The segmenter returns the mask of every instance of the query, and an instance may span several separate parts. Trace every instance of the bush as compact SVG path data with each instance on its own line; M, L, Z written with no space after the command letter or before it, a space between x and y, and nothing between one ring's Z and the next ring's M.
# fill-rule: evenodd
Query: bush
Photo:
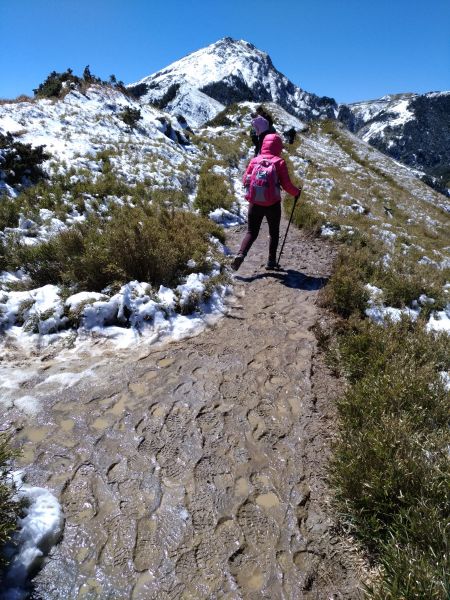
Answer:
M322 295L323 304L347 319L354 311L363 317L369 297L369 293L365 288L366 282L375 285L383 290L383 301L386 305L400 308L409 306L423 294L436 300L433 304L425 305L422 309L424 315L432 310L443 308L447 302L443 288L449 276L449 269L438 270L431 266L418 264L413 257L398 256L392 259L388 266L383 265L382 253L375 243L361 235L349 240L352 245L342 247L337 259L334 272Z
M33 90L35 97L40 98L49 98L53 97L58 98L62 92L64 83L72 83L78 87L82 80L74 74L70 68L61 73L53 71L48 75L44 82L40 84L37 88Z
M414 257L399 256L392 259L387 269L379 267L374 281L376 285L383 289L385 303L390 306L399 307L409 306L423 294L434 299L435 303L427 307L430 309L443 308L448 301L443 292L443 287L450 277L450 269L438 269L428 265L418 264Z
M35 183L46 176L41 166L43 162L49 159L50 155L44 152L44 147L43 145L32 148L31 144L25 144L15 141L10 132L5 135L0 133L0 176L7 183L12 186L20 184L26 184Z
M233 125L232 121L229 117L230 112L229 107L227 107L221 111L214 117L205 123L205 127L217 127L222 126L229 127ZM233 106L235 105L230 105Z
M13 500L13 492L9 480L11 469L10 462L15 454L11 449L6 438L0 435L0 548L4 546L10 539L12 534L16 528L17 521L20 515L21 505ZM0 567L5 567L5 562L4 556L0 552Z
M51 179L39 181L36 185L26 188L16 198L0 197L0 231L6 227L17 227L20 213L39 222L39 211L43 208L53 211L57 217L64 221L71 210L75 209L82 213L88 212L90 206L94 211L101 205L106 206L118 197L125 203L136 205L152 203L168 208L180 208L188 205L188 201L184 193L177 189L163 188L155 188L151 180L146 179L131 186L115 175L111 159L112 151L107 149L97 153L95 160L101 162L101 172L97 174L95 180L89 171L83 170L69 169L63 174L53 175Z
M122 81L118 81L115 75L111 75L108 81L102 79L91 73L89 65L84 68L82 77L73 74L71 67L63 72L52 71L43 82L33 91L36 98L59 98L72 89L84 90L92 84L112 86L128 96L129 94Z
M347 318L355 312L360 315L363 315L366 308L369 297L369 293L364 286L366 282L370 281L372 275L375 271L375 267L373 263L373 253L372 249L365 247L356 248L352 247L343 247L340 252L336 261L334 272L322 294L322 303L333 310L341 316Z
M197 195L194 201L194 207L198 209L203 216L207 216L212 211L219 208L231 209L234 199L227 181L224 176L216 173L212 170L215 164L214 161L207 160L203 165L200 171L198 184Z
M341 430L331 465L331 478L341 510L359 538L379 557L384 570L383 578L371 589L372 597L379 599L389 598L393 600L429 598L445 599L448 591L448 533L444 530L450 516L448 500L450 484L447 450L450 443L448 405L448 393L439 373L450 368L450 339L447 335L433 336L426 333L423 322L413 323L406 319L387 328L359 320L353 320L338 336L338 351L341 368L352 384L338 404Z
M397 517L394 528L395 536L390 535L387 541L381 545L380 555L383 572L383 579L375 584L370 591L373 600L410 600L435 599L448 600L450 588L450 571L448 533L448 526L443 519L442 512L422 502L412 510L405 510Z
M114 206L107 218L92 214L85 221L37 246L28 246L15 242L9 250L8 261L13 268L23 267L32 279L34 285L44 285L48 283L76 285L79 290L99 291L112 284L122 284L131 280L145 281L155 286L163 285L170 286L178 284L181 278L193 270L186 265L190 258L194 260L199 271L208 271L210 267L206 257L209 247L209 236L214 235L223 239L222 230L210 221L192 213L144 205L138 207L124 206Z
M119 115L123 122L131 127L135 127L138 121L142 119L141 110L137 109L127 106Z
M302 192L292 219L293 224L307 232L317 235L320 233L321 228L325 223L324 217L320 214L311 202L309 202L305 196L305 192ZM294 200L291 196L287 196L284 201L284 207L286 215L290 216L294 204Z
M6 270L8 265L6 244L3 239L0 238L0 273L5 270Z
M0 195L0 231L8 227L17 227L21 209L21 205L17 198L12 198L6 195Z

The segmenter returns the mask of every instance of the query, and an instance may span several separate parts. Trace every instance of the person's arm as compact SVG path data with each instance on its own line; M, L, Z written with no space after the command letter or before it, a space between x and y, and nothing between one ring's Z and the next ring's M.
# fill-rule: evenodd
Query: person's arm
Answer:
M295 197L300 196L301 189L294 186L291 181L286 163L282 158L276 165L277 172L281 186L287 193Z

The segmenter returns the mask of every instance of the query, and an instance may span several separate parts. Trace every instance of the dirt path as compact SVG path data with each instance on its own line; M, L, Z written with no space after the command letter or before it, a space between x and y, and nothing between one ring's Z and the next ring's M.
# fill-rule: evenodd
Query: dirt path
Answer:
M20 433L34 462L32 482L51 487L60 498L66 517L65 536L37 580L37 597L44 599L228 599L359 599L354 558L336 537L324 512L325 492L322 476L332 424L331 402L336 386L317 356L316 343L311 327L318 317L317 294L329 274L333 250L322 241L304 239L299 231L292 230L283 261L287 272L267 273L261 266L266 259L267 233L265 229L236 279L236 298L227 316L211 329L194 338L143 352L137 362L112 356L96 370L96 377L84 379L60 394L47 393L46 408L32 428L27 422ZM243 232L234 232L229 243L233 249ZM56 368L50 361L48 372Z

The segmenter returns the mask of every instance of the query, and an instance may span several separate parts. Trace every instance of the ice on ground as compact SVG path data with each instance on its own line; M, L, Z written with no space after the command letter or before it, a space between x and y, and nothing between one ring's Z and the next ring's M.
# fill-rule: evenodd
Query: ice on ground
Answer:
M376 323L382 325L390 321L395 323L400 321L405 315L412 320L416 320L420 313L420 308L410 309L412 308L401 308L387 307L383 305L383 290L371 284L366 284L364 287L369 293L368 307L365 311L366 316Z
M82 371L74 373L75 372L66 372L54 374L49 376L41 382L36 385L36 389L44 386L48 387L50 385L55 386L59 389L65 389L73 386L89 377L94 377L95 373L92 369L87 369Z
M369 292L369 305L374 306L372 305L378 303L376 302L381 302L383 295L383 291L378 287L371 284L367 284L363 287Z
M334 237L340 230L340 228L329 224L325 224L327 225L322 226L320 231L320 235L324 237Z
M96 301L104 300L108 297L106 295L96 292L79 292L68 297L65 302L65 305L69 307L73 311L78 309L82 305L88 303L92 303Z
M14 325L18 320L23 323L33 323L33 328L40 334L45 334L54 332L66 326L68 319L64 315L64 311L60 296L60 287L48 284L42 287L27 291L17 291L5 292L0 300L0 330L5 330Z
M29 580L42 565L44 559L50 552L53 546L57 544L61 537L64 525L64 519L60 505L57 499L51 492L44 488L30 486L22 482L23 476L23 471L15 471L13 475L14 484L17 488L16 499L25 502L24 516L18 521L18 529L14 535L11 543L6 548L6 555L10 562L4 581L4 587L0 594L0 600L22 600L28 597L27 585Z

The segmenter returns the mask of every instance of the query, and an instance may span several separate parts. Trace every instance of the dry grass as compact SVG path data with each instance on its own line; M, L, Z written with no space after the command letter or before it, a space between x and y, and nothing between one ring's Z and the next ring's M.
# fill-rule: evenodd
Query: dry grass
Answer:
M450 594L448 533L450 476L448 449L450 445L448 395L440 373L450 370L450 337L426 333L425 324L430 311L443 306L449 301L442 288L450 276L450 271L417 261L426 253L438 260L447 254L448 240L445 233L447 215L441 209L415 197L399 182L374 163L373 152L368 150L364 156L348 135L332 122L313 124L310 135L327 134L334 150L320 165L310 162L306 185L314 221L322 213L341 230L337 237L342 244L333 275L323 293L321 301L342 317L332 335L321 334L320 343L329 347L328 359L332 367L348 379L348 389L339 403L340 434L330 468L330 478L335 491L336 507L345 523L371 553L380 568L380 577L367 591L373 600L447 600ZM434 304L423 309L416 324L407 319L399 323L379 326L364 319L368 296L366 282L381 287L386 305L399 307L408 306L422 294L433 297ZM342 164L352 166L352 171L342 171L335 156L342 157ZM350 208L353 201L364 208L361 215ZM307 218L296 220L299 226L311 229ZM379 233L383 229L396 235L386 240Z
M193 270L186 265L191 258L195 261L199 271L209 272L209 264L206 259L210 235L223 238L222 230L210 221L192 213L149 205L112 207L108 215L100 216L92 213L86 221L53 237L47 242L31 247L13 241L7 249L6 258L9 268L24 268L31 278L33 287L50 283L75 285L77 289L100 291L110 285L116 285L132 280L146 281L155 286L163 285L171 286L179 283L182 277Z

